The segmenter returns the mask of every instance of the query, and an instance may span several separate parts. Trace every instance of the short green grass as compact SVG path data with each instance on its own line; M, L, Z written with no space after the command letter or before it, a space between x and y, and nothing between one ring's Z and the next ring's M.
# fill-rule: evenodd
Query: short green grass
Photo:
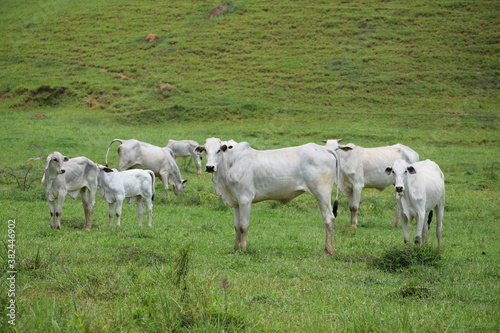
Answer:
M7 245L7 220L16 219L16 327L7 324L7 251L1 253L0 327L5 331L164 332L399 332L495 332L499 331L498 201L499 197L498 118L498 5L493 1L360 1L228 2L228 12L209 20L212 10L222 4L193 1L85 2L51 0L38 2L18 1L1 5L0 68L0 138L3 143L0 155L1 240ZM401 228L389 229L395 209L392 189L363 191L359 229L349 228L349 211L345 197L341 194L332 257L323 253L324 229L314 198L304 195L286 205L266 201L253 206L247 252L233 253L232 211L217 198L209 173L197 178L194 165L177 161L188 184L182 196L165 195L158 180L152 229L138 227L136 205L125 205L121 228L107 226L107 205L98 194L92 232L85 232L81 201L65 200L61 231L51 230L48 205L40 182L46 156L55 149L70 157L83 155L103 164L108 144L114 138L134 138L164 147L169 139L192 139L202 143L211 136L248 142L258 149L271 149L337 138L368 147L402 142L418 151L422 159L434 159L445 172L447 194L442 248L438 250L433 223L427 247L404 246ZM118 165L116 147L112 147L110 165ZM144 39L151 32L160 37L150 44Z

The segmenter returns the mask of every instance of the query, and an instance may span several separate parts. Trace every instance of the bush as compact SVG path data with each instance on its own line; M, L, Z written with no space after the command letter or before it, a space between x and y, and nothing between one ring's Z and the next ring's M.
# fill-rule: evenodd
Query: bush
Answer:
M437 266L441 260L441 249L425 245L406 245L401 247L402 246L393 247L388 249L378 257L374 258L371 264L375 267L390 272L397 272L415 265L420 265Z

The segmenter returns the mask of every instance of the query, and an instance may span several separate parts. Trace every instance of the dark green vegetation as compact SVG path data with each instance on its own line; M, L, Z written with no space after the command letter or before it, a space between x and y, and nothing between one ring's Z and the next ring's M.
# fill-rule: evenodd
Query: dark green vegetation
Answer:
M499 73L499 7L497 1L266 1L229 2L219 16L209 17L220 4L195 1L19 1L0 5L0 102L2 150L0 154L1 240L7 242L7 220L16 219L17 331L151 332L168 331L326 332L370 332L499 331L499 173L498 95ZM401 229L389 230L395 207L392 191L364 191L359 229L350 229L347 202L341 195L332 256L323 255L324 231L315 201L305 194L286 206L268 201L253 206L248 252L231 254L233 244L232 211L216 197L210 175L196 176L194 166L178 161L188 185L181 197L165 196L158 181L152 229L137 227L136 206L124 206L121 228L107 228L107 205L98 194L94 230L85 233L83 211L79 201L65 200L62 231L51 231L48 205L40 183L46 155L56 150L70 157L83 155L103 164L108 143L115 138L134 138L162 146L170 139L193 139L201 143L211 136L250 142L255 148L268 149L338 138L367 147L403 142L440 165L445 174L447 195L442 249L436 249L435 230L431 229L428 247L404 247ZM7 322L7 251L1 253L0 328L14 330ZM114 146L110 164L118 165Z

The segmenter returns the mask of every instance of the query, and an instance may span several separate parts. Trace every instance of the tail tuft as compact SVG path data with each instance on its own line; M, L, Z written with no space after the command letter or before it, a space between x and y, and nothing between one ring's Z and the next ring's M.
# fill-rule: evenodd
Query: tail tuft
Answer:
M337 215L338 207L338 200L335 200L334 203L333 207L333 211L334 217L337 217L338 213Z
M430 210L428 217L428 222L427 220L428 226L429 228L432 221L433 214L433 210Z

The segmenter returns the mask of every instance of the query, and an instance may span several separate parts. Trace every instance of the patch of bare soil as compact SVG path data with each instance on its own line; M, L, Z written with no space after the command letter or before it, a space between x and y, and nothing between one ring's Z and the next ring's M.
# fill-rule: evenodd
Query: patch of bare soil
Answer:
M146 42L151 43L159 38L158 35L154 34L148 34L145 38Z
M227 4L224 4L219 6L214 9L213 9L208 18L211 19L223 14L228 11L229 7Z
M121 78L122 79L126 79L127 77L124 73L118 72L111 72L109 71L105 68L100 68L101 72L113 74L119 75Z

